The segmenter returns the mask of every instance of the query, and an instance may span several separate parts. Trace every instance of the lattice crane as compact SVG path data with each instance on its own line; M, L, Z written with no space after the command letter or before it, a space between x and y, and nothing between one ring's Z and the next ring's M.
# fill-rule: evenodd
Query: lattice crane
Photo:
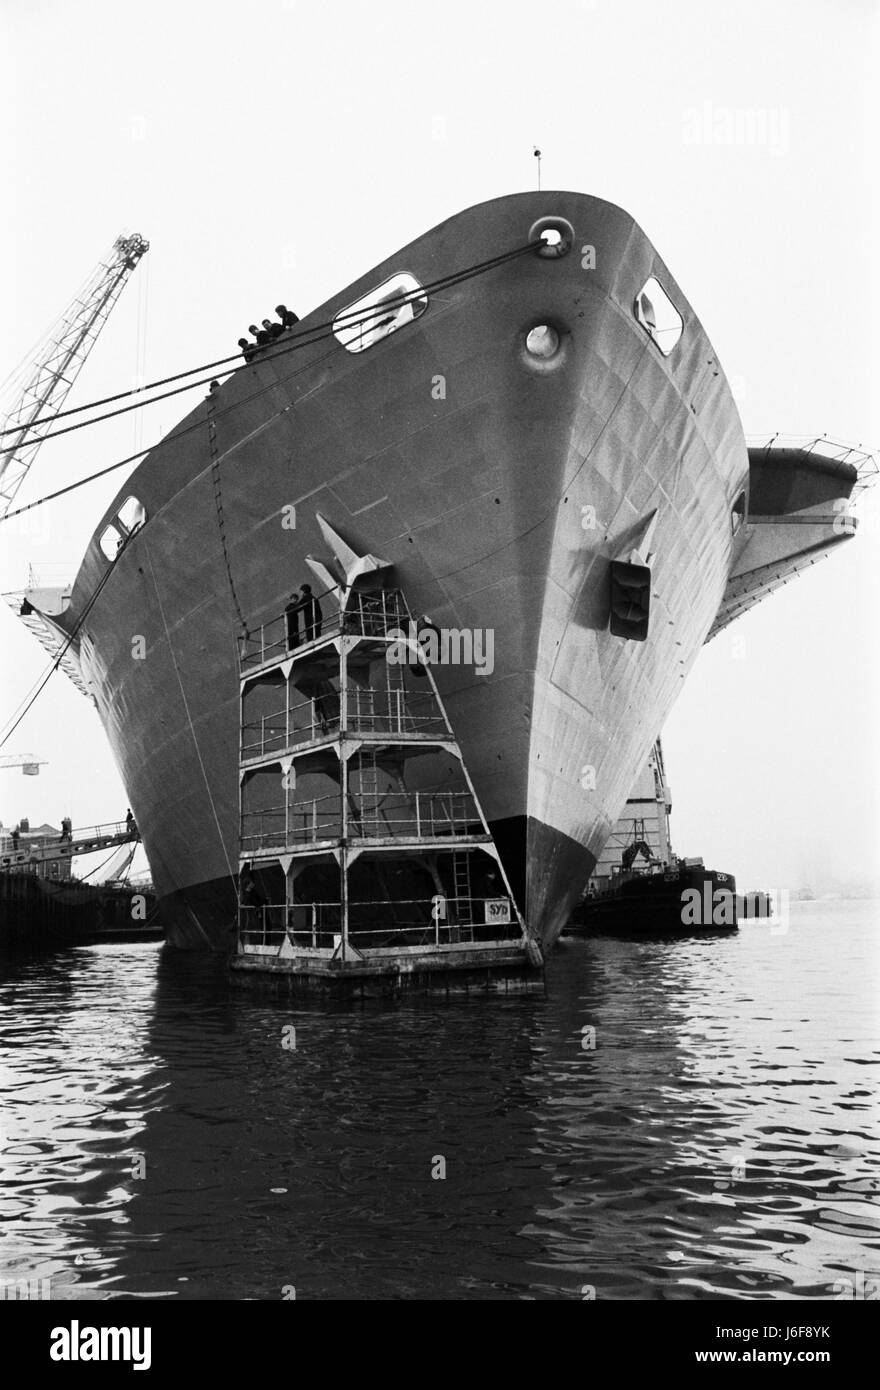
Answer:
M0 517L8 510L32 463L51 424L52 416L59 411L129 277L150 244L140 235L122 233L35 351L17 372L11 384L17 395L2 428L13 431L0 436Z

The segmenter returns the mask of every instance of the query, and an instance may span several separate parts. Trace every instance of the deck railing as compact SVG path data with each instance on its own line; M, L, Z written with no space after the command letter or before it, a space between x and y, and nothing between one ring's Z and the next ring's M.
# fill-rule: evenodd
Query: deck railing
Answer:
M404 802L399 792L381 793L377 802L367 794L370 804L363 804L357 791L351 790L347 819L348 837L354 841L381 838L431 838L481 836L486 834L471 792L418 792L410 794ZM286 848L340 838L342 834L342 803L339 793L323 797L304 800L291 807L242 813L241 853L246 856L262 850Z
M391 948L407 945L450 945L519 939L520 929L514 909L507 898L443 898L441 910L437 911L434 898L378 902L349 902L349 941L359 950ZM317 903L244 905L239 908L239 936L242 947L278 951L286 937L295 948L332 953L340 945L342 929L342 903Z
M280 809L242 813L241 852L246 855L265 849L281 849L320 841L338 839L341 834L341 812L339 795L302 801L287 811Z
M134 840L140 838L136 826L125 821L121 821L80 828L73 828L68 836L59 831L55 834L36 836L27 831L20 831L17 847L11 833L5 829L0 836L0 853L26 853L33 850L41 850L65 843L77 844L118 837Z
M359 687L348 687L348 727L351 732L361 734L392 734L404 737L414 735L440 737L449 732L448 724L432 691L410 691L404 688L376 691Z
M351 685L346 690L348 704L346 732L355 735L387 734L402 738L441 738L450 732L433 693L393 689L378 692ZM276 710L242 725L241 744L241 759L262 757L339 733L341 692L333 691L302 700L289 708Z
M405 629L410 616L400 590L390 590L356 591L350 593L346 609L327 613L322 610L322 618L319 624L305 622L301 611L297 616L297 629L289 634L287 616L283 613L248 631L240 640L240 662L243 671L283 659L330 637L344 633L348 635L383 637L394 629ZM326 604L332 598L328 593L315 596ZM292 642L287 641L289 636L297 638Z

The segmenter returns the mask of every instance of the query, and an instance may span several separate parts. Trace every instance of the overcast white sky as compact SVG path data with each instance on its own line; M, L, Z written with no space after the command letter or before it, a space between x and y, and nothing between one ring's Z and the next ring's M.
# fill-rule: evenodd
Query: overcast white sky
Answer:
M878 6L865 0L686 0L436 3L156 0L137 9L99 0L0 0L0 109L5 213L0 228L0 376L4 378L61 310L122 226L142 232L152 244L79 379L71 405L130 386L143 334L149 379L227 354L248 324L284 300L301 314L439 221L474 203L535 185L534 143L543 149L543 187L583 190L623 205L650 235L702 319L733 385L747 432L823 433L878 447L876 233ZM676 848L736 873L742 885L791 886L828 874L854 880L879 874L877 734L880 494L866 502L858 540L747 616L704 651L664 733ZM94 710L59 673L3 752L30 750L51 762L38 779L0 771L0 819L86 823L123 815L127 802ZM73 576L97 517L125 476L117 473L37 512L25 532L0 526L0 590L23 588L29 562L47 583ZM45 445L18 500L30 500L133 451L137 426L130 416ZM45 670L45 656L10 612L0 612L0 720ZM198 393L144 412L141 439L148 444L198 400ZM725 143L724 114L751 113L767 134L762 143ZM745 659L734 656L733 634L745 637Z

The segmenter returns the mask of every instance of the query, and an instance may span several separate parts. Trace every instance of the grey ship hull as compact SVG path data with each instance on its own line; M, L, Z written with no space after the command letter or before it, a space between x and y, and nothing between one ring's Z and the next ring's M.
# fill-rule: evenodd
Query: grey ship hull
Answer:
M493 629L495 670L483 676L466 666L437 667L438 685L528 926L546 945L563 927L719 609L731 564L733 502L748 485L748 456L737 411L711 346L695 314L648 240L627 213L582 194L546 192L501 198L454 217L364 276L302 323L322 323L397 272L407 270L422 283L524 244L537 217L565 216L577 233L572 253L558 261L529 254L431 297L423 316L362 354L350 354L331 337L288 355L265 354L215 392L213 456L204 402L142 462L99 524L78 576L63 625L75 624L109 566L97 544L105 524L129 495L143 503L149 521L127 544L83 625L78 656L115 754L145 845L172 943L221 946L233 925L238 844L238 632L241 614L250 624L274 616L309 573L305 556L327 553L315 516L320 512L356 551L388 559L412 609L441 627ZM609 565L637 545L653 512L651 622L647 642L626 641L609 633ZM633 315L633 298L650 275L657 276L684 319L683 338L667 359ZM551 364L530 360L523 341L531 326L555 325L563 347ZM583 268L581 245L596 247L595 269Z

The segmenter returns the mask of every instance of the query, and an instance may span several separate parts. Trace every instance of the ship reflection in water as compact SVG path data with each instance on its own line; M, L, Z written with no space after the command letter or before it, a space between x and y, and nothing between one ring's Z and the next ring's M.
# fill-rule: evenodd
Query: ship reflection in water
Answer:
M142 1296L246 1299L321 1298L583 1298L649 1299L835 1297L835 1285L877 1265L876 1193L869 1110L876 983L865 968L876 938L878 903L795 903L787 934L748 921L737 936L659 941L571 940L549 961L547 996L288 1010L281 1004L231 991L215 959L163 956L159 948L95 947L7 967L0 992L0 1040L5 1058L2 1279L50 1277L52 1298Z

